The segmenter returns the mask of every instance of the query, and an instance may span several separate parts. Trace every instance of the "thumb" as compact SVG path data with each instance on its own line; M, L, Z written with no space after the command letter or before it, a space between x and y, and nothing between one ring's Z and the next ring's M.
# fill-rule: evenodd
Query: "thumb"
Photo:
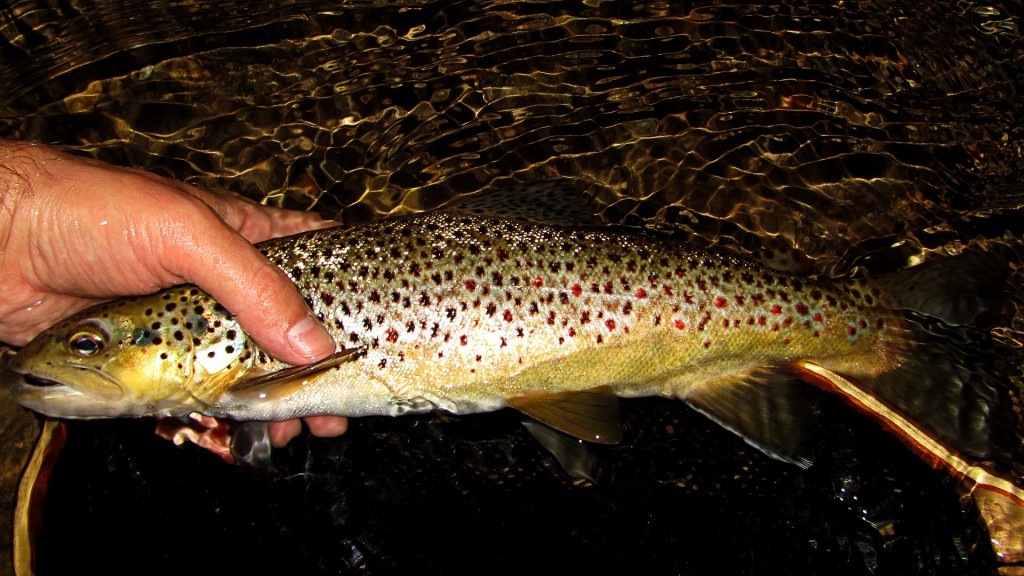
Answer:
M192 282L209 294L234 315L241 326L256 343L272 356L287 363L297 365L311 363L333 353L336 348L335 342L312 313L295 286L286 275L236 232L222 225L217 227L218 233L205 236L202 242L178 244L192 255L181 260L178 274Z

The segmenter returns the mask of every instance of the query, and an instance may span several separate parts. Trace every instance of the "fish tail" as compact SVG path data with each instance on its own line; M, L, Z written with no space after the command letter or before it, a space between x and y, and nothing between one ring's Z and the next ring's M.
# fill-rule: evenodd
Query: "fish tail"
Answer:
M864 392L915 422L941 442L966 455L981 459L1009 463L1021 446L1021 405L1015 384L999 361L1000 348L987 329L998 319L1004 284L1008 274L1007 262L997 254L981 253L941 259L872 281L880 290L891 312L880 335L881 349L872 351L874 359L849 359L833 370L854 379Z

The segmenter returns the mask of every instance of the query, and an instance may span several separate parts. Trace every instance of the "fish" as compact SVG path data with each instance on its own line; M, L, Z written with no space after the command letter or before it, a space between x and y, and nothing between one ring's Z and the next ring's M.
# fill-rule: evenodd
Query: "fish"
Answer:
M395 416L436 411L459 415L515 408L531 423L586 442L612 444L623 440L618 398L657 396L682 400L773 458L805 467L813 463L813 410L802 387L808 382L829 389L821 374L833 374L890 408L956 451L984 461L1009 461L1016 449L1020 418L1009 387L978 352L987 345L984 328L997 318L1008 265L1002 256L987 251L942 257L888 275L820 281L774 271L737 255L694 248L669 235L628 228L586 226L567 227L502 216L436 211L314 231L262 243L257 248L288 275L337 344L337 354L311 366L290 366L272 358L249 338L230 312L197 287L187 285L101 304L57 323L23 347L9 363L7 379L16 402L38 412L58 418L180 417L194 414L245 421L274 421L316 415Z

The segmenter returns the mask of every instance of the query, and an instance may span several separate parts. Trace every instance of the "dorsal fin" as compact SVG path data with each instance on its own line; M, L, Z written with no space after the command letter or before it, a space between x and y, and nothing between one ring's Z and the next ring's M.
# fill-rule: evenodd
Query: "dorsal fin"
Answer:
M592 200L583 194L570 182L555 179L524 183L516 182L477 194L462 197L444 206L442 211L488 217L523 220L534 224L564 226L598 226L604 224L596 215L598 211Z
M555 429L577 438L591 442L605 444L615 444L621 441L623 433L620 416L618 399L608 386L602 386L590 390L569 392L539 392L507 399L509 405L523 413Z

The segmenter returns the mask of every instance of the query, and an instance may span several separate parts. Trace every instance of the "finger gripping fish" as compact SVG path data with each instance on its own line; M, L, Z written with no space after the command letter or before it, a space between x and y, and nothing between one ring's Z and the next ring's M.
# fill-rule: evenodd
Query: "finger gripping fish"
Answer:
M261 251L288 274L337 343L340 353L312 367L292 368L273 359L255 345L227 311L198 288L183 285L155 295L106 303L58 323L26 346L9 364L17 379L13 393L21 404L48 415L72 418L201 414L245 420L277 420L320 414L397 415L436 410L462 415L512 407L563 432L591 441L616 442L621 436L615 397L661 396L682 399L774 457L807 466L810 412L793 380L809 373L793 367L809 363L847 379L965 453L988 460L1011 453L1016 417L1001 385L973 355L973 326L993 315L1006 264L987 253L947 258L881 278L819 283L766 270L737 257L695 250L674 240L637 231L562 228L519 221L439 212L313 232L263 243Z

